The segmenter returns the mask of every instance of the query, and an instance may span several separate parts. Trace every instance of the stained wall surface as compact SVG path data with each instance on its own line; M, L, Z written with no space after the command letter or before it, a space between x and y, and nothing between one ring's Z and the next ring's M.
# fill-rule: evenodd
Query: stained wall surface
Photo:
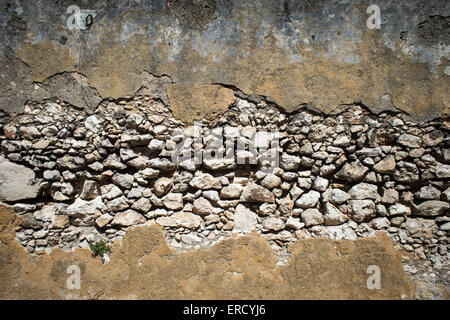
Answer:
M370 1L256 0L62 0L0 0L0 247L0 299L434 299L448 299L449 278L450 184L449 94L450 86L450 2L441 0L377 1L375 8ZM171 162L175 143L173 132L181 128L190 131L196 120L219 131L229 126L276 130L281 133L282 166L273 175L262 174L259 167L220 161L179 165ZM87 242L99 236L109 240L112 249L107 261L92 257ZM67 288L68 266L80 266L82 286L76 290ZM381 267L381 288L367 288L370 265ZM372 29L374 11L379 8L380 26Z

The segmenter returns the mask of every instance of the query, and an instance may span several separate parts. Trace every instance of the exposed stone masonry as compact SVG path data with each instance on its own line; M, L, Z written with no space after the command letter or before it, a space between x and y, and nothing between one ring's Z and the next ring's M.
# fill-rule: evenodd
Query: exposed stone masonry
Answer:
M170 107L149 96L136 96L127 100L103 100L92 115L56 100L27 104L23 113L11 118L5 115L0 118L1 125L0 200L12 205L16 213L23 218L22 227L16 230L17 240L32 254L58 246L66 250L81 246L86 248L89 242L101 237L110 242L122 238L128 228L137 225L156 223L164 227L169 244L181 251L210 245L235 233L260 232L281 256L287 244L300 238L325 237L336 239L353 239L373 236L375 232L385 232L399 245L419 258L448 263L448 247L450 187L450 153L447 121L440 119L422 123L411 121L406 114L373 114L360 105L341 106L327 116L304 109L290 115L263 101L258 104L239 98L223 113L202 121L205 131L213 127L217 136L231 134L225 127L238 127L241 134L239 138L251 143L253 138L251 129L279 131L280 165L272 174L261 171L259 165L237 164L235 160L204 161L200 166L189 160L177 165L170 159L180 139L173 132L182 128L193 129L173 118ZM186 140L185 148L203 150L204 146ZM270 137L257 143L270 144Z

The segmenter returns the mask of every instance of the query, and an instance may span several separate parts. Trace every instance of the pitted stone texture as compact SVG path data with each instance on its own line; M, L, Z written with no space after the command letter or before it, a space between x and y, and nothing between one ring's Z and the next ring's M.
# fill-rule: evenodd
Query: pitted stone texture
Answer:
M240 232L249 232L255 229L257 222L257 215L253 212L240 203L236 208L235 210L234 219L234 227L233 231Z

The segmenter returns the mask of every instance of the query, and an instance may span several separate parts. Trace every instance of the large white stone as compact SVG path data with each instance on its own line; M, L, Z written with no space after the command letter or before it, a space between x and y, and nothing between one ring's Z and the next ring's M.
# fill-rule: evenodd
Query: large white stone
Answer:
M229 185L224 187L220 192L220 197L224 199L238 199L241 195L243 188L240 184L231 184Z
M0 201L15 201L35 198L39 195L40 187L39 181L36 179L35 174L32 170L24 166L15 164L0 158Z
M69 206L68 206L66 210L70 217L71 216L81 216L90 215L94 214L97 210L105 210L106 208L100 196L99 196L94 199L89 201L78 198Z

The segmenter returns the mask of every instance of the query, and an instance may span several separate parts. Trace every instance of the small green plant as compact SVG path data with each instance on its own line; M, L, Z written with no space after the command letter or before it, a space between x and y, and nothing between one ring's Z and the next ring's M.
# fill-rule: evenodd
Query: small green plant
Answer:
M105 253L109 252L109 247L107 243L102 240L100 240L96 242L89 242L89 246L92 252L93 257L98 256L102 257Z

